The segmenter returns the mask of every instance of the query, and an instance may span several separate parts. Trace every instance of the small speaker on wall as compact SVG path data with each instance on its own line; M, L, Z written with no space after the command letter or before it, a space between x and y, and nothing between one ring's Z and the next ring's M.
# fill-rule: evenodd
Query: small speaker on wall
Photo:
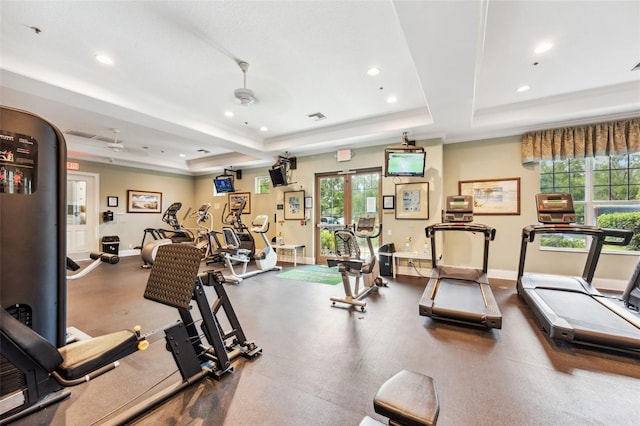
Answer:
M289 158L289 166L290 170L296 170L297 166L297 158L295 157L291 157L293 158Z

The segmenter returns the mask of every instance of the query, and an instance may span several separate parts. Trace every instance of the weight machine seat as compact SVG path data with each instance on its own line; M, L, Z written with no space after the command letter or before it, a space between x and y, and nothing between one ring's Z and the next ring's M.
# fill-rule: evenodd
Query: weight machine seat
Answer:
M127 330L72 343L58 349L52 344L30 328L15 318L3 308L0 308L2 333L36 363L49 373L56 372L64 381L73 381L93 372L115 360L119 359L138 350L138 337L135 332Z
M415 372L407 370L402 370L386 381L379 389L374 399L374 411L390 419L390 424L395 424L411 426L435 426L439 412L439 403L436 390L435 383L431 377Z
M58 349L64 361L56 368L57 373L66 380L74 380L88 374L104 365L108 364L114 360L120 359L138 350L137 343L139 339L135 332L128 330L124 330L85 340L77 341Z

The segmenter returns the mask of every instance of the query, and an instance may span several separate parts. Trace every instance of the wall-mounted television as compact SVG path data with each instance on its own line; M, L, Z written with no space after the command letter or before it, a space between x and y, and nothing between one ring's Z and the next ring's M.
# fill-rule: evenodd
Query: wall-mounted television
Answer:
M234 187L234 183L233 176L226 175L222 175L214 178L214 185L217 193L230 193L235 191Z
M276 167L269 170L271 181L273 187L283 186L287 186L288 184L286 169L285 164L280 166Z
M426 152L424 151L395 151L385 150L385 176L412 176L423 177L424 175Z

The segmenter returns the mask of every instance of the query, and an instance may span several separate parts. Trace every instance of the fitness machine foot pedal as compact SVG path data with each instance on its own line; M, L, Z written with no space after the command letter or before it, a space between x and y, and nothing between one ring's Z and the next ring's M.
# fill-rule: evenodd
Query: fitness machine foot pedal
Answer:
M374 411L390 419L390 424L430 426L435 425L439 411L439 404L435 384L431 377L404 369L386 381L379 389L374 399Z

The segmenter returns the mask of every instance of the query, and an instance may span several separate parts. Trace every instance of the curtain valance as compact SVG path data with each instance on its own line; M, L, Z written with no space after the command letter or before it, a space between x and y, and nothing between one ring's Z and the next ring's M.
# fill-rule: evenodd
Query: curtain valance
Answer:
M640 152L640 117L626 120L547 130L526 133L523 137L521 155L523 164L547 160L559 160L600 156L619 155Z

